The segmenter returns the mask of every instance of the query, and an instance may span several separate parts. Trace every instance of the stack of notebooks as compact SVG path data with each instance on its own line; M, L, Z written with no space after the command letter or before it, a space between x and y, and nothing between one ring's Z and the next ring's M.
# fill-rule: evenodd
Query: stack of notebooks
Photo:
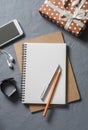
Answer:
M58 65L60 65L62 70L62 72L56 88L52 99L51 104L54 104L51 107L55 106L55 104L64 104L79 100L80 98L80 96L78 90L77 85L75 81L74 75L72 71L71 65L67 56L66 45L63 40L62 34L59 32L55 32L57 33L50 34L36 38L32 39L30 39L27 41L22 42L14 45L18 61L20 69L20 70L22 73L22 86L21 84L22 90L22 103L26 103L29 104L30 111L32 112L36 112L41 110L44 109L44 105L45 103L46 105L50 90L47 95L47 97L43 100L41 99L41 95L45 88L47 88L50 84L50 83Z

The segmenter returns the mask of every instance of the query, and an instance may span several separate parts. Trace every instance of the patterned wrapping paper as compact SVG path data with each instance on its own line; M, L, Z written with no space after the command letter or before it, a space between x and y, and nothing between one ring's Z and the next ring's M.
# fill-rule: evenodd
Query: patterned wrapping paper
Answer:
M88 4L88 0L84 0L84 4L83 4L81 8L80 9L82 10L79 10L77 16L71 20L71 21L69 20L72 16L73 18L74 13L78 12L76 10L79 6L80 4L83 0L65 0L63 5L63 0L45 0L44 4L43 4L39 10L39 11L42 15L43 16L50 19L51 21L55 22L55 23L63 28L64 28L73 34L77 36L79 36L83 30L84 30L86 25L88 22ZM59 12L58 8L63 12L65 12L65 16ZM68 25L68 28L65 28L65 27L67 23L67 21L70 21L70 25L69 23ZM78 2L73 8L72 4L75 2L76 2L78 1ZM47 3L47 1L50 2L51 6ZM69 19L68 14L70 16L71 13L71 17ZM83 11L87 11L87 12L81 12Z

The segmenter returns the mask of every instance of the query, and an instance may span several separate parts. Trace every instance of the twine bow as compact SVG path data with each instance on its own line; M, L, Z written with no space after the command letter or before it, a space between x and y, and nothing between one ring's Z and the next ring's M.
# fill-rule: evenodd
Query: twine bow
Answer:
M61 14L62 19L65 21L67 21L66 26L65 24L65 29L69 29L68 28L72 21L76 23L82 27L84 26L84 23L81 21L87 19L88 17L88 10L79 9L81 10L77 13L78 12L74 12L74 14L72 14L69 12L65 10L63 13L64 14Z

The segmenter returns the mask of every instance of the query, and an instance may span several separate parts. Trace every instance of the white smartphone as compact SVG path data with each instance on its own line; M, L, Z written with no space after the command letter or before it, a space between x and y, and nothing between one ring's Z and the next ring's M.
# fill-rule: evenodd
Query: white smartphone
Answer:
M23 35L23 32L19 24L16 19L14 20L13 20L7 23L0 27L0 47L12 41L13 40L14 40L19 37Z

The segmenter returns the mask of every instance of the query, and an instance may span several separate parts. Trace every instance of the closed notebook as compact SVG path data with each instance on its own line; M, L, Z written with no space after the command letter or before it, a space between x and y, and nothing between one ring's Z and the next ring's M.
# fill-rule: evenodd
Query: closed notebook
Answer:
M43 102L40 97L42 92L44 89L44 88L48 86L55 72L58 65L60 65L62 69L62 72L56 88L55 91L53 98L51 102L51 104L65 104L66 102L66 44L51 43L47 44L43 43L24 43L23 48L23 67L22 84L22 103L39 104L45 104L47 101L48 95L47 97Z

